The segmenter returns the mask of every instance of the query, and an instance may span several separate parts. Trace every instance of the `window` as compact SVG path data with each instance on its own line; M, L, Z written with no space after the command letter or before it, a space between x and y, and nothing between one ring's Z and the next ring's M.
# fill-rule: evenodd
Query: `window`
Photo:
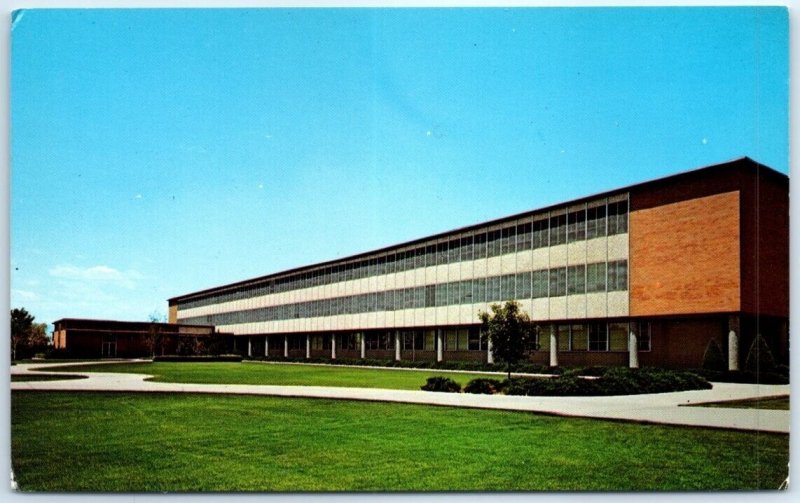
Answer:
M605 292L606 288L606 263L598 263L596 264L591 264L587 265L587 293L601 292Z
M550 285L550 297L566 296L566 268L557 268L555 269L550 269L549 273Z
M591 323L589 326L588 346L590 351L608 351L608 338L607 325L604 323Z
M571 242L583 240L586 238L586 212L583 210L568 213L568 241Z
M487 239L487 256L491 257L500 255L501 251L501 239L502 235L500 230L496 230L488 232Z
M548 297L548 291L549 279L548 270L541 270L532 272L532 298L544 298Z
M608 291L624 291L628 289L627 280L627 261L621 260L622 261L608 262Z
M472 284L472 280L466 280L460 282L460 295L459 304L471 304L473 301Z
M425 307L435 307L436 303L435 302L435 285L426 285L425 288Z
M505 275L501 277L501 300L511 300L516 299L515 282L515 275Z
M436 266L436 245L431 244L431 245L426 246L425 251L425 263L426 267L432 266Z
M516 279L516 299L527 299L531 298L531 284L532 272L525 272L523 273L518 273Z
M474 255L474 259L487 258L487 237L486 233L480 233L475 235L473 239Z
M447 288L445 283L440 284L435 284L435 305L438 307L445 306L447 298Z
M449 242L448 247L449 250L448 255L448 263L453 264L458 262L461 260L460 253L460 239L454 239Z
M426 251L424 247L420 247L415 250L415 268L420 268L425 267L425 257Z
M413 306L415 308L421 308L425 307L426 303L425 301L426 291L425 287L416 287L412 289L413 291L413 295L414 299Z
M499 301L503 299L501 299L501 282L499 276L495 276L493 277L487 278L487 286L486 301L489 302Z
M608 234L611 235L625 233L628 231L628 203L627 200L614 203L609 203L608 208Z
M586 285L585 278L586 270L585 265L578 265L574 266L569 266L568 271L568 294L584 294L586 291Z
M570 326L570 351L587 351L587 326L584 324L574 324Z
M458 283L447 283L447 305L454 305L458 303L458 297L459 293L458 288Z
M566 215L558 215L550 218L550 245L553 246L565 243L566 239L567 222Z
M533 222L532 247L535 249L549 246L549 232L548 219L544 219Z
M436 245L437 249L436 258L437 256L436 263L438 265L443 265L447 263L447 242L443 242Z
M447 329L444 331L445 347L445 351L465 351L469 350L469 330L465 329Z
M479 329L475 328L470 328L468 336L469 337L468 342L468 350L473 351L478 351L482 350L481 343L480 333Z
M610 345L610 351L618 351L623 352L628 350L628 339L629 335L628 328L628 323L622 323L618 322L616 323L609 323L608 326Z
M435 351L436 337L435 330L424 330L424 350L429 351Z
M532 237L532 223L525 223L517 226L517 251L519 252L526 251L531 249Z
M508 227L501 230L501 254L514 253L516 252L516 227Z
M486 278L478 278L474 280L473 293L473 298L475 303L481 303L486 302Z
M473 251L473 236L469 236L461 239L461 261L472 261L474 256Z

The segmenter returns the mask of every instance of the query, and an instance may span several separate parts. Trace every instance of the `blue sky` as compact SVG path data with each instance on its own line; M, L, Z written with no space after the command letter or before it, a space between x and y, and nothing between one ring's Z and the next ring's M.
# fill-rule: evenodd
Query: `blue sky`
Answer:
M327 260L745 155L788 174L788 18L780 8L612 9L29 10L15 16L11 45L11 307L25 307L42 322L69 316L143 320L152 312L166 313L168 297L319 261Z

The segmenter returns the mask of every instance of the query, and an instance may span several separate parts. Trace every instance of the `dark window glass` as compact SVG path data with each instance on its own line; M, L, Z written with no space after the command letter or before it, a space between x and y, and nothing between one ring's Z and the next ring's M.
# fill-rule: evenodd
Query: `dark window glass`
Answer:
M468 261L473 260L474 255L473 252L473 236L469 236L461 239L461 261Z
M487 257L487 237L486 233L479 233L474 236L474 246L473 244L474 252L474 259L479 259Z
M460 290L460 295L459 304L468 304L472 303L473 296L472 289L472 280L466 280L460 282L459 286Z
M586 285L585 276L586 272L585 265L578 265L574 266L569 266L568 271L568 294L584 294L586 291Z
M549 246L549 230L548 219L534 221L533 225L532 246L535 249Z
M501 254L514 253L516 252L516 227L508 227L501 230Z
M549 293L550 297L566 296L566 268L560 268L550 269L549 273L550 277L550 291Z
M517 251L520 252L530 250L532 245L532 223L525 223L517 226Z
M501 299L506 300L512 300L516 299L515 282L515 275L505 275L501 277Z
M589 323L588 345L589 351L608 351L608 335L606 323Z
M447 263L447 242L437 243L437 259L436 261L437 265L443 265Z
M587 283L586 287L588 293L599 292L605 292L606 288L606 263L598 263L596 264L589 264L587 267Z
M628 289L627 282L627 261L623 260L622 261L608 262L608 291L623 291Z
M583 240L586 238L586 212L583 210L572 212L568 214L568 241L571 242Z
M479 303L486 302L486 278L479 278L474 281L473 294L475 303Z
M497 256L501 254L501 243L502 235L501 230L496 230L488 232L487 237L487 256L490 257Z
M548 297L549 285L549 274L548 270L541 270L532 272L532 298L544 298Z
M435 285L426 285L425 288L425 307L435 307L436 303L435 300Z
M587 239L604 236L606 235L606 209L605 205L587 208Z
M621 202L611 203L608 206L608 234L611 235L623 233L626 233L628 229L628 205L627 201L619 201Z
M566 215L558 215L550 218L550 246L566 243Z
M415 268L420 268L425 267L425 247L420 247L415 250Z
M460 239L451 240L448 244L448 263L456 263L460 261Z
M531 286L532 273L530 272L517 273L516 284L516 299L527 299L531 298L532 291Z
M425 263L426 267L436 265L436 245L428 245L425 249Z

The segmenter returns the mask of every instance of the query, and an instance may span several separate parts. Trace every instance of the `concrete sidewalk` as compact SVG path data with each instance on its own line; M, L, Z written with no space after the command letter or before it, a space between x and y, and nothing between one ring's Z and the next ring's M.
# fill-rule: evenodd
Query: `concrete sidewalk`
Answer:
M108 373L73 372L89 378L85 379L54 381L11 382L11 390L108 391L206 393L298 397L378 401L533 412L566 416L621 420L650 423L694 426L768 432L788 433L790 426L790 411L701 407L682 407L684 405L790 394L790 385L765 385L722 383L713 383L713 389L670 393L600 397L538 397L427 392L423 391L333 387L217 384L185 384L147 381L148 375ZM48 373L34 370L52 368L63 364L22 364L10 367L12 375L34 374L39 375Z

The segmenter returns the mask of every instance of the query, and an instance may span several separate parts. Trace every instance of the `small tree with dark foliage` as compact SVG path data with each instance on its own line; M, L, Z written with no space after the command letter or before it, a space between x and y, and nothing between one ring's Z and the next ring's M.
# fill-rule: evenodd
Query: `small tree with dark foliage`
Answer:
M536 341L537 327L531 322L529 316L520 307L516 301L507 301L504 305L494 304L490 305L491 313L485 312L480 312L479 317L482 322L483 337L487 338L490 342L492 347L492 354L496 361L500 361L506 364L506 369L510 380L512 366L516 364L538 348Z

